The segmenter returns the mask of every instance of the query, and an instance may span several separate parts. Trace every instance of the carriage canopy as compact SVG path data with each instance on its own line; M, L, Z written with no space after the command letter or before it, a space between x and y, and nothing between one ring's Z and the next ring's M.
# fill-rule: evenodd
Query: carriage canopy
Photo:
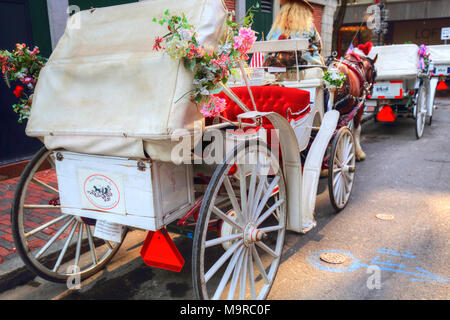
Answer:
M373 47L369 55L370 58L374 58L378 53L378 58L376 63L377 75L377 80L389 80L409 78L416 78L418 74L419 55L418 57L419 46L412 44L405 44L402 45L377 46Z
M450 45L434 45L432 46L428 46L428 47L430 54L431 61L433 65L448 64L450 64Z
M179 128L192 131L196 120L202 121L203 117L187 94L183 99L179 99L192 89L192 73L186 70L182 62L173 60L162 52L152 50L156 36L166 35L167 29L153 22L153 18L162 18L166 9L172 14L185 13L190 23L196 26L200 42L209 50L216 47L225 30L226 11L221 0L154 0L124 5L84 11L72 16L64 34L41 73L33 99L32 112L26 131L29 136L42 137L49 149L64 148L70 151L113 156L144 157L144 150L155 160L170 161L170 134Z

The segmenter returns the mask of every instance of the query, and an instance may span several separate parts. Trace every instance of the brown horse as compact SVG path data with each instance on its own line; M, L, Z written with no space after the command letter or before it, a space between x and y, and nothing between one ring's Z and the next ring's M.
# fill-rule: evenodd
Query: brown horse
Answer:
M376 77L375 63L378 56L373 59L363 56L357 54L352 52L346 55L342 61L334 61L331 63L346 75L346 81L338 91L335 99L334 108L340 112L342 118L347 116L350 118L354 116L354 133L356 152L356 159L360 161L364 160L366 156L361 148L360 143L361 122L364 111L364 103L366 95L370 94Z

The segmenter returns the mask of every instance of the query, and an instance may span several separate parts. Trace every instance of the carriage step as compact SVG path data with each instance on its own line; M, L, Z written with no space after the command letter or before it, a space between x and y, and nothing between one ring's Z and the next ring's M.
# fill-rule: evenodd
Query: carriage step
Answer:
M150 230L141 249L140 254L144 261L148 266L164 269L177 272L181 271L184 265L185 261L165 228L154 232Z

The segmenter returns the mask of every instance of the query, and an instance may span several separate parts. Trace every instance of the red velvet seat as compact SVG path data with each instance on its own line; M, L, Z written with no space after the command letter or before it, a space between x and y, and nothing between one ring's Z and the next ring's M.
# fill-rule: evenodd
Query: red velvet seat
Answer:
M310 95L308 91L292 88L273 86L256 86L251 87L252 91L258 111L263 112L275 112L290 120L294 119L297 120L308 114L311 110L309 106L310 102ZM222 116L231 121L237 121L237 115L243 113L240 107L222 92L216 96L226 99L227 105L226 109L222 114ZM232 90L250 110L254 110L247 87L233 87ZM264 120L263 124L269 125L268 120ZM290 109L289 116L288 113L288 109ZM294 114L302 111L300 114Z

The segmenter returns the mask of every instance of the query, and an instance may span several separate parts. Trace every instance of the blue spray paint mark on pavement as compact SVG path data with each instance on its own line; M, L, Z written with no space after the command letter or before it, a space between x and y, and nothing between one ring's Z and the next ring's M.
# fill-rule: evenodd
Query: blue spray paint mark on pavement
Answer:
M320 270L330 272L343 273L352 272L361 268L367 268L370 266L362 263L350 253L342 250L332 249L328 249L326 250L321 250L313 252L307 256L307 262L314 267ZM412 268L415 271L402 270L407 269L406 265L392 263L392 260L388 259L383 262L379 260L380 256L377 256L371 260L371 265L377 265L381 270L395 272L411 276L414 276L408 279L414 282L427 282L450 283L450 279L437 275L419 267ZM322 262L320 258L321 254L327 252L341 253L352 259L353 263L349 266L333 266L333 267ZM412 252L406 251L402 254L390 249L379 249L377 252L382 254L395 256L410 259L415 259L416 257ZM399 269L392 267L398 267Z

